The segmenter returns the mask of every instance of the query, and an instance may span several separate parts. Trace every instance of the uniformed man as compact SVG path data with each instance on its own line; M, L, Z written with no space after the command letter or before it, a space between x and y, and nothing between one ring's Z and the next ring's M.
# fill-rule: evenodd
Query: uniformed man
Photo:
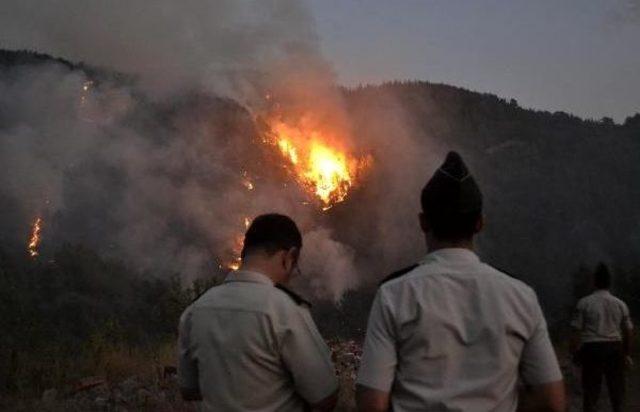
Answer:
M631 341L633 327L627 305L609 292L611 277L607 268L604 264L600 264L595 273L594 279L595 291L591 294L579 300L572 324L577 335L574 339L579 341L580 345L572 344L574 348L580 348L573 357L582 368L583 408L585 412L596 411L603 376L605 378L613 411L618 412L624 409L625 379L625 367L633 364L631 357L632 339Z
M518 405L519 381L528 386L535 404L532 410L563 411L565 406L564 384L557 360L548 335L546 323L534 291L523 283L481 262L473 250L473 238L482 228L482 194L458 153L452 151L424 188L421 196L422 212L418 217L426 239L428 254L417 264L391 275L381 284L372 305L357 382L357 398L359 409L366 412L385 411L515 411Z
M257 216L246 232L242 254L242 267L236 272L231 272L221 286L213 287L186 309L181 318L179 330L179 379L183 397L188 400L201 400L206 411L301 411L305 410L330 411L335 405L338 386L329 350L311 318L308 303L282 286L297 269L298 258L302 244L301 234L293 221L286 216L275 214Z

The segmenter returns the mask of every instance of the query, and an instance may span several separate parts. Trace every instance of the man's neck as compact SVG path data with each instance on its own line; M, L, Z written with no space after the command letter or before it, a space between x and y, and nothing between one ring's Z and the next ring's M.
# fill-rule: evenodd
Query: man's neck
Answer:
M472 239L456 241L446 241L435 239L427 239L427 248L429 253L434 252L438 250L451 248L466 249L474 251L474 243Z
M270 270L269 266L259 261L258 262L254 261L247 261L243 262L238 271L243 271L256 272L261 274L271 279L274 284L282 283L282 281L279 277L274 275L272 270Z

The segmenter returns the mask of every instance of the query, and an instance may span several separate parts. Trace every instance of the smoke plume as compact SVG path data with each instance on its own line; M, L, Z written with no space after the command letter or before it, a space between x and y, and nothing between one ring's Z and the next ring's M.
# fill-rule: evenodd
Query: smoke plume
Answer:
M4 1L0 7L2 47L32 49L124 73L125 77L102 75L98 77L54 63L10 69L0 79L0 159L7 172L0 177L0 189L13 218L4 223L5 233L24 234L35 215L44 217L43 248L66 242L79 242L134 263L144 270L181 273L188 279L219 269L237 253L238 239L245 229L245 220L266 212L287 213L296 219L305 233L304 276L300 284L317 297L338 300L344 291L358 286L358 273L379 270L379 265L357 257L353 245L360 245L367 226L371 253L384 253L385 268L401 261L421 240L399 235L412 223L405 218L416 213L398 213L398 206L411 197L426 171L395 166L415 163L425 150L406 150L411 143L400 112L393 112L393 102L358 118L365 121L358 125L348 116L329 63L321 55L312 17L302 1L290 0L251 2L190 0L183 3L165 0L151 3L139 0L114 2L67 0L54 2ZM348 147L388 157L374 169L379 182L366 191L386 195L371 205L365 196L327 217L306 202L299 188L277 168L264 166L270 155L261 147L255 116L265 110L265 96L277 96L279 110L340 131ZM358 214L358 206L377 211L378 220L345 228L346 215ZM388 191L389 179L406 183L401 190ZM6 236L4 241L19 245L21 236Z

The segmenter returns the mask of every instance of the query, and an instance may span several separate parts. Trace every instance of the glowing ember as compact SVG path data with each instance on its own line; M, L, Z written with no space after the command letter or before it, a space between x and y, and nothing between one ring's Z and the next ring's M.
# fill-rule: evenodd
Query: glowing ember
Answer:
M252 182L248 180L244 180L243 183L246 189L250 191L254 189L254 186Z
M351 156L337 144L331 144L327 138L318 130L305 130L301 127L290 126L280 121L275 121L270 123L272 135L268 142L277 146L281 153L288 160L298 182L307 190L319 198L325 210L344 200L359 174L370 163L370 158L358 158Z
M85 104L87 99L87 94L92 87L94 83L93 81L85 81L83 84L82 89L82 93L80 97L81 106Z
M254 189L255 187L253 183L249 177L249 175L247 171L243 171L242 174L242 183L245 188L250 191Z
M42 219L39 217L37 217L32 226L31 236L27 248L28 252L31 257L34 258L39 255L38 247L41 241Z

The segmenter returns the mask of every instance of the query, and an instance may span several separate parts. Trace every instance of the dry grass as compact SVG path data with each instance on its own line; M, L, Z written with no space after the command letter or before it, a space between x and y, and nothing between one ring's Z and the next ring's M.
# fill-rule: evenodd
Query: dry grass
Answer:
M175 344L172 342L163 344L153 348L113 348L103 351L94 358L94 366L92 375L96 375L104 377L107 381L117 382L132 376L137 376L146 379L156 379L161 370L165 365L176 365Z
M111 382L117 382L132 376L137 376L143 379L157 379L164 365L175 365L175 342L167 342L150 347L140 348L133 348L120 345L97 345L90 343L74 352L68 348L49 348L48 350L35 353L13 353L8 362L6 381L8 382L9 392L20 398L39 396L45 389L56 388L61 394L71 391L78 381L89 376L97 376Z

